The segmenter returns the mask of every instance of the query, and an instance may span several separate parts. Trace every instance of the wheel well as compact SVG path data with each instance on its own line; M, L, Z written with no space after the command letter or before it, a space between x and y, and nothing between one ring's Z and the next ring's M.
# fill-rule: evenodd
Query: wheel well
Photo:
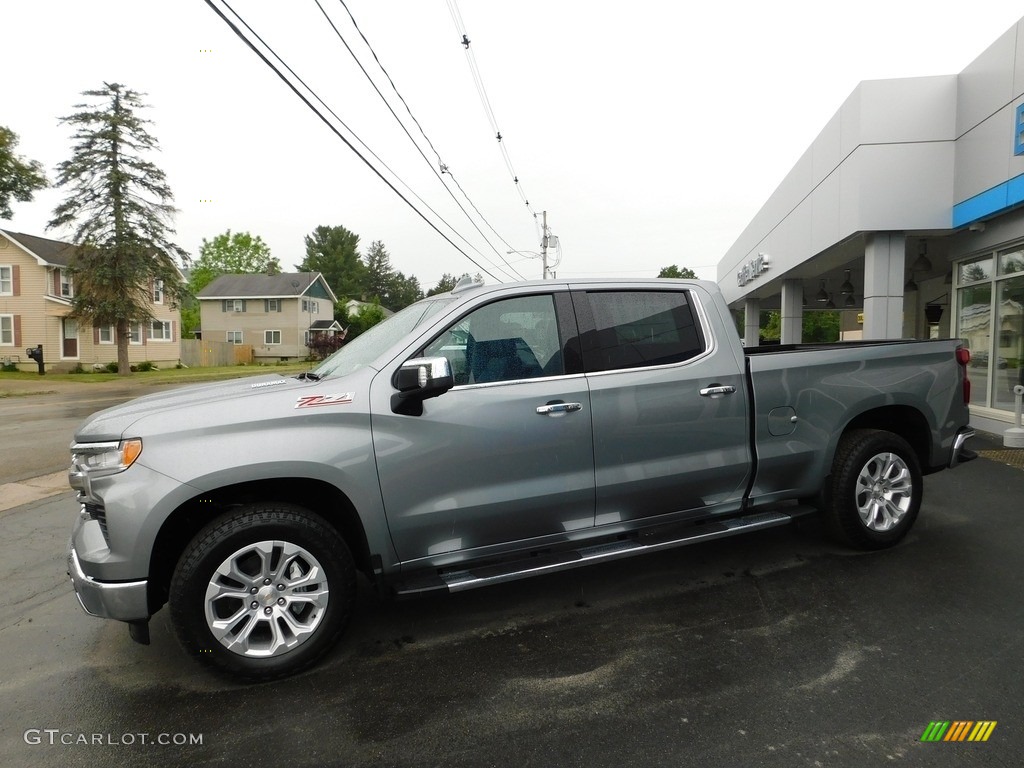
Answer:
M224 487L196 496L179 506L164 522L154 542L149 578L149 602L151 613L167 602L168 589L173 572L182 553L194 536L210 521L228 509L255 502L285 502L298 505L316 513L339 532L349 548L358 568L368 574L372 573L371 557L362 524L352 503L338 488L326 482L307 478L266 478Z
M917 409L909 406L898 406L894 405L879 408L860 414L847 424L844 433L857 429L877 429L895 433L907 441L917 456L922 471L927 472L930 464L931 431L925 418Z

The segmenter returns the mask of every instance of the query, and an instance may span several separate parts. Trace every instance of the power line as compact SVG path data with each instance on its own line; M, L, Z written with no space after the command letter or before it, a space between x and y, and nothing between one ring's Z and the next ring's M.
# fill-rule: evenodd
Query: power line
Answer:
M467 60L475 86L483 108L497 142L508 171L519 195L535 220L537 214L531 206L515 170L493 111L489 97L484 86L483 80L463 21L456 0L447 0L447 5L458 35L465 50Z
M306 105L342 142L410 208L453 247L485 274L500 283L504 282L488 270L456 244L386 178L309 100L245 35L211 0L204 1L232 30ZM220 1L302 85L313 97L322 104L341 125L401 183L411 191L410 187L373 152L326 104L245 21L225 0ZM465 242L470 243L461 234L417 195L413 193L432 213Z
M484 222L501 241L508 244L483 215L456 179L425 132L423 128L380 60L374 49L362 31L344 0L338 0L349 16L353 26L360 36L406 111L437 158L437 167L430 161L359 59L321 4L320 0L314 1L334 32L418 152L475 229L496 254L512 271L520 279L525 279L508 262L496 247L492 244L444 181L442 174L448 174L456 186Z

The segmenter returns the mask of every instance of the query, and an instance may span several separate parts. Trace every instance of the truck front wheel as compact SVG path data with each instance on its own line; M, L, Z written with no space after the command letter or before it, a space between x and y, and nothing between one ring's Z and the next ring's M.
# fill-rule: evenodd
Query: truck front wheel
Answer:
M838 446L829 483L825 516L827 524L834 536L843 542L859 549L881 549L894 545L903 538L913 525L919 510L923 493L922 477L917 456L906 441L898 435L884 430L860 429L851 431L842 437Z
M172 623L181 644L191 655L236 679L248 682L271 680L294 674L311 665L335 644L346 625L354 603L356 584L354 563L348 548L335 530L307 510L288 504L253 504L218 517L197 534L181 556L171 582L169 600Z

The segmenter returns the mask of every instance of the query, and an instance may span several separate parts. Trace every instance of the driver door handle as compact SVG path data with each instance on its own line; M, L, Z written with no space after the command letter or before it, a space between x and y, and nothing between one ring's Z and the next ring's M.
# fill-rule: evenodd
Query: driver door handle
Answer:
M728 394L733 394L736 390L734 386L730 385L726 385L722 386L715 386L703 388L699 390L700 396L716 398Z
M582 408L582 404L573 402L563 403L550 403L536 408L536 413L542 415L556 415L580 411Z

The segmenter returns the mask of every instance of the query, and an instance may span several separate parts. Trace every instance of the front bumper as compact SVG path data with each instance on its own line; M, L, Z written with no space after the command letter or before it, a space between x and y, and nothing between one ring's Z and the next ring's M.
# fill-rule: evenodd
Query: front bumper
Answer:
M149 618L147 590L148 585L146 580L127 582L100 582L86 575L82 569L74 546L69 544L67 553L68 573L74 587L76 595L84 611L93 616L124 621L141 621Z

